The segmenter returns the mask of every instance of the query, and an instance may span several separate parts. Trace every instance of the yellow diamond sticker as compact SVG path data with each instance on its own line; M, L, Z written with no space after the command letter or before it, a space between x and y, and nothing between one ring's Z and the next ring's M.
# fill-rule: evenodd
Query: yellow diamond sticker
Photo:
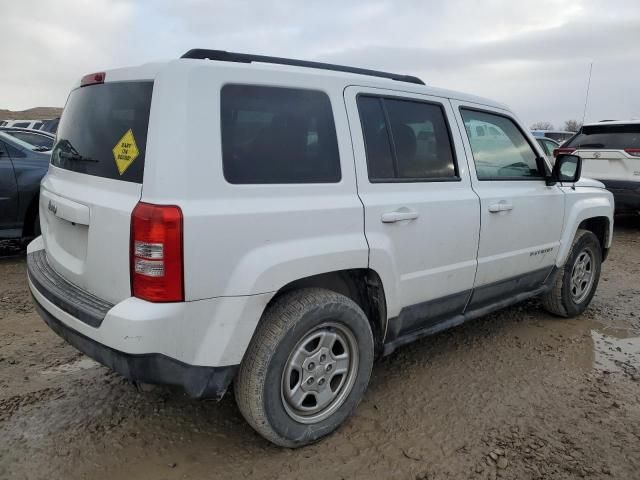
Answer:
M134 161L138 157L139 153L131 128L129 129L118 142L112 151L113 153L114 159L120 175L122 175Z

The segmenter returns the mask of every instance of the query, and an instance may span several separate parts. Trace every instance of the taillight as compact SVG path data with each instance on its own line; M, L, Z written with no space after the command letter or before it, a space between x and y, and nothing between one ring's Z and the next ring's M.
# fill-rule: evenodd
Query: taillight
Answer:
M83 76L81 80L80 85L82 87L95 84L103 84L107 73L103 72L96 72Z
M629 148L624 150L627 154L636 157L640 157L640 148Z
M168 205L157 205L139 202L132 212L131 227L130 262L131 288L133 296L153 302L175 302L184 301L183 260L183 219L181 210L178 206Z
M563 154L569 154L573 153L576 149L575 148L567 147L561 147L553 150L553 156L555 159L558 155Z

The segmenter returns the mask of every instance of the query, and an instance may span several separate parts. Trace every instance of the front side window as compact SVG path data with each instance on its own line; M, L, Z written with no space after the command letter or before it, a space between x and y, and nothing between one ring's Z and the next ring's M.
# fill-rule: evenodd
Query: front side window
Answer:
M372 182L450 180L458 178L456 170L452 145L444 113L440 105L417 101L361 95L358 99L358 107L365 143L369 178Z
M460 109L473 155L478 180L499 180L541 178L536 161L537 155L513 120L501 115L467 109Z
M221 131L224 175L227 181L233 184L335 183L341 180L340 163L335 126L329 97L324 92L311 90L245 85L225 85L221 92Z

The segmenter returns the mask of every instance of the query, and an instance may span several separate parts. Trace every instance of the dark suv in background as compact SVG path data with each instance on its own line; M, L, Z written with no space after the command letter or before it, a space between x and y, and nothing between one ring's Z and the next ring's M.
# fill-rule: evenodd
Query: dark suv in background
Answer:
M50 149L45 145L35 145L10 134L12 132L0 130L0 239L27 238L36 236L40 234L38 207L40 181L47 171L50 159Z

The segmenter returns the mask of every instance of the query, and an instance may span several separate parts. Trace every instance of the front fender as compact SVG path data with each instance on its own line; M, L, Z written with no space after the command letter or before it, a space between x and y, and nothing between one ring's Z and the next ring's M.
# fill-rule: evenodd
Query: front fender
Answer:
M591 218L604 217L608 219L608 233L605 248L609 248L611 244L613 233L613 224L614 202L613 195L607 190L591 188L582 190L584 189L578 189L574 190L568 191L566 197L566 209L564 227L560 243L560 248L556 262L556 266L561 267L565 264L574 239L579 226L583 221Z

